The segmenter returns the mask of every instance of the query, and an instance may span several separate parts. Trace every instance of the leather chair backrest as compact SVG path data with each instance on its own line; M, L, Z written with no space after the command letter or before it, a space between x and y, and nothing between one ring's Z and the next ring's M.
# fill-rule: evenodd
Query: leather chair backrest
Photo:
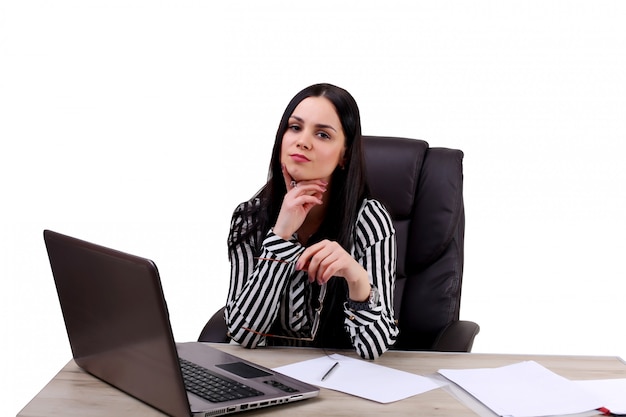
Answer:
M400 329L400 335L394 347L398 349L430 349L440 331L451 322L459 318L462 277L463 272L464 234L463 174L462 162L463 154L460 150L441 148L430 148L426 141L404 138L363 136L363 146L368 180L372 196L385 204L392 217L396 231L398 250L397 278L394 296L395 315Z

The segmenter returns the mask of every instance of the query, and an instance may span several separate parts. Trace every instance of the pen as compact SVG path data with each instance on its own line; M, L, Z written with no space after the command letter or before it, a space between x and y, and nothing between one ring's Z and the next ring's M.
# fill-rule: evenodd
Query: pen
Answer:
M331 368L327 371L321 379L321 381L323 381L338 367L339 363L340 362L335 362Z

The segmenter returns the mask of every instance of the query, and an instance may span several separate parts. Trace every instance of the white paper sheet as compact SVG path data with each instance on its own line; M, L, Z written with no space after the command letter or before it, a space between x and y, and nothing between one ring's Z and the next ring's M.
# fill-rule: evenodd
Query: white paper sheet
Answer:
M575 414L597 409L603 406L602 401L598 398L573 382L556 374L533 361L526 361L517 364L496 368L465 369L461 370L441 369L439 373L460 386L500 416L529 417Z
M573 381L577 384L581 386L586 390L592 393L602 401L604 407L614 414L626 415L626 378L619 379L585 380Z
M342 355L335 354L276 368L274 370L311 384L322 387L343 392L382 403L394 402L415 395L420 394L439 387L437 383L421 376L378 365L368 361L350 358ZM335 362L339 363L338 367L322 382L321 379L328 370L332 367Z

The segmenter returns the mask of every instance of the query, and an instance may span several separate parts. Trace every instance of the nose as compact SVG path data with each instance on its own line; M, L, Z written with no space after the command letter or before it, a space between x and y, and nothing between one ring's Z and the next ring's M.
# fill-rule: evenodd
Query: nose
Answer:
M301 149L310 150L311 146L311 144L307 136L303 133L304 134L299 135L298 139L296 143L296 148Z

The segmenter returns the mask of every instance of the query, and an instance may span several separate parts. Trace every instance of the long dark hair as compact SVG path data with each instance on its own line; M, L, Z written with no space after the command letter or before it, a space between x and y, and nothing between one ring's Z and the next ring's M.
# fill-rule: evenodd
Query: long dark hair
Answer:
M349 253L353 240L353 228L361 203L369 194L366 180L362 144L360 113L356 102L349 92L331 84L322 83L306 87L294 96L286 107L278 127L272 153L267 182L254 198L259 200L258 205L251 201L241 214L244 220L237 231L231 231L228 244L230 249L251 237L255 240L259 233L265 234L274 224L278 216L284 196L287 192L281 170L281 150L283 137L288 127L289 119L297 106L307 97L325 97L332 103L340 120L345 137L345 163L342 168L337 167L332 175L329 200L325 218L317 233L312 237L308 244L324 239L336 240Z

